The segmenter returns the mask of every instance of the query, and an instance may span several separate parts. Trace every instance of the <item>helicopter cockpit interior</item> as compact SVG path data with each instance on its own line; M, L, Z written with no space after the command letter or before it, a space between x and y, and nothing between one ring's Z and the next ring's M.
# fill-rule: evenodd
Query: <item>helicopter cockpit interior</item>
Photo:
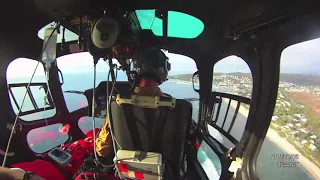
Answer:
M260 179L256 166L258 156L269 127L277 99L279 84L281 52L287 47L300 42L320 37L319 2L314 0L301 1L246 1L240 2L232 0L217 2L206 1L198 2L192 0L180 1L107 1L71 0L59 1L25 0L17 5L9 1L1 2L1 17L6 19L5 28L0 28L1 80L1 107L0 156L2 167L17 168L28 171L47 179L148 179L152 180L205 179ZM166 82L159 86L164 91L166 96L134 96L133 91L139 84L136 80L138 69L132 68L132 57L137 53L150 48L161 50L168 58L165 65L167 71L172 71ZM240 94L232 94L215 87L218 80L222 88L225 83L234 84L223 76L215 79L214 68L220 60L233 55L241 58L251 74L242 75L241 84L247 88L249 92L239 90ZM113 156L108 158L108 164L96 156L96 139L107 118L113 145ZM27 82L19 81L9 82L7 72L12 62L21 68L14 73L31 72ZM33 60L33 66L24 66L22 62L15 60L21 57ZM39 81L35 75L39 67L44 73L44 81ZM40 106L38 100L44 97L44 105ZM82 96L82 101L71 97L75 95ZM88 74L79 76L80 70ZM69 86L71 82L79 87ZM173 82L181 85L173 87ZM139 117L136 112L143 112ZM174 58L181 60L178 64ZM70 104L77 108L69 108ZM170 92L174 88L176 93Z

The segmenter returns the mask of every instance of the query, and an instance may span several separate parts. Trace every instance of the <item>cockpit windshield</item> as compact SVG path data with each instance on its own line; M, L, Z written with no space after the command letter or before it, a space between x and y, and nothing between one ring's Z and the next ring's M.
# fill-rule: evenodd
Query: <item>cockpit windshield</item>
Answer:
M93 88L93 57L87 52L82 53L72 54L57 58L57 64L63 75L64 79L64 83L61 88L65 91L75 90L80 91L84 91L88 89ZM167 83L171 83L170 79L176 75L183 74L190 74L194 73L197 69L196 65L194 60L186 56L165 52L166 55L169 59L170 64L171 62L172 69L169 73L169 82L165 82L161 87L169 90L168 86L166 86ZM109 66L107 62L100 60L96 67L96 85L103 81L107 81ZM119 70L117 74L117 81L127 81L128 79L126 73L123 71ZM176 98L187 98L177 91L167 93L175 93L171 96L179 96ZM76 77L79 77L83 81L75 81ZM190 86L190 91L194 94L198 94L191 88ZM113 61L116 62L116 60Z
M87 99L83 94L75 93L67 93L69 92L84 91L93 88L94 71L93 64L93 57L87 52L82 53L72 54L57 58L57 64L63 75L64 80L64 84L61 86L64 93L64 98L69 112L73 112L82 108L85 108L89 103ZM199 104L198 97L199 99L199 94L193 90L190 80L191 76L197 69L196 65L194 60L186 56L165 52L166 55L169 59L172 69L169 73L168 81L164 82L160 87L163 92L169 94L175 98L184 99L184 98L193 99L191 102L193 106L193 119L197 120ZM108 63L100 59L96 67L96 87L100 83L107 80L109 69ZM80 129L85 133L89 131L92 123L88 116L80 119L79 124ZM118 70L117 75L117 81L127 81L128 79L126 74L124 71ZM100 127L104 121L104 119L96 118L96 126ZM185 75L186 79L177 80L176 76ZM196 83L196 87L199 88L199 87Z
M193 16L180 12L172 11L168 11L168 37L180 38L191 39L198 37L204 30L204 26L203 22L199 19ZM157 17L156 16L155 9L151 9L147 10L135 10L136 14L140 23L141 29L149 29L157 36L163 36L163 20ZM65 42L71 41L78 40L78 35L67 29L65 31ZM45 26L38 31L38 37L43 40L44 37L44 30L50 27L55 23L50 23ZM58 38L57 42L60 43L62 42L62 33L58 34ZM61 32L64 26L60 26L60 30Z
M168 37L183 38L190 39L195 38L201 34L204 29L204 25L202 21L190 15L184 13L173 11L168 11ZM151 10L136 10L136 13L140 23L141 28L144 29L150 29L157 36L163 36L163 22L161 18L156 17L155 10L153 9Z

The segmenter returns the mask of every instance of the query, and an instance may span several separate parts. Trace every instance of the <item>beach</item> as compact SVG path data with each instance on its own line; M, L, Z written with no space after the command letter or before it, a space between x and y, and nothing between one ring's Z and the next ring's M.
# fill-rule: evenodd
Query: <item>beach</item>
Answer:
M300 165L304 167L313 178L318 179L320 180L320 168L317 166L312 162L301 154L291 143L284 138L281 138L278 133L274 130L270 128L269 128L267 133L266 138L267 139L276 145L288 154L296 154L300 155L298 161ZM240 106L239 110L239 114L240 114L245 118L237 118L236 126L237 124L239 129L244 129L244 127L240 127L242 124L243 126L246 124L246 120L248 116L249 110L242 106ZM236 109L237 103L236 101L231 101L230 106L231 106L233 110L230 110L231 112L228 112L232 114L232 111L234 112L234 109ZM178 80L180 81L173 80L172 82L174 82L184 84L192 84L192 82L182 81ZM241 134L237 133L231 133L238 139L241 135L242 137L242 132ZM227 99L223 99L225 105L228 103ZM227 126L230 122L226 122ZM228 142L224 141L224 143L228 144ZM219 122L216 123L219 124ZM239 136L238 138L236 137Z
M299 156L298 161L315 179L319 179L320 180L320 168L317 166L312 162L301 154L293 145L284 138L280 137L280 135L274 130L270 128L269 128L267 133L266 138L284 150L288 155L291 154L298 154ZM241 106L239 109L239 113L246 117L248 116L249 111L243 107ZM231 103L231 107L235 108L236 107L236 103L234 102L235 103Z
M320 179L320 168L319 168L313 163L308 159L301 154L295 147L284 138L280 137L278 133L274 130L270 128L269 129L267 133L267 138L271 141L276 144L284 150L288 154L298 154L299 156L298 162L304 167L305 167L310 174L316 179Z
M266 138L275 144L286 152L286 154L298 154L299 156L298 160L299 164L303 166L308 172L311 175L316 179L320 179L320 168L317 166L312 162L301 154L293 145L284 138L280 137L280 135L274 130L270 128L269 127ZM246 118L248 117L249 110L248 110L242 106L240 106L239 110L238 114L239 113ZM230 104L230 106L234 109L236 108L237 102L233 100ZM245 118L241 118L239 123L241 123L245 124L246 122ZM223 103L227 104L228 102L225 98Z

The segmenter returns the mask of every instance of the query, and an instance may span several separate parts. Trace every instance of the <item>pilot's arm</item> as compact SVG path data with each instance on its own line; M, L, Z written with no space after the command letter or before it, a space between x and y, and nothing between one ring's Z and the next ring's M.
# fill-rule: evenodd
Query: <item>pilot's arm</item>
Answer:
M96 151L99 156L104 157L108 157L112 155L113 151L113 146L112 139L110 131L108 124L108 119L107 117L103 125L102 126L100 131L96 139Z

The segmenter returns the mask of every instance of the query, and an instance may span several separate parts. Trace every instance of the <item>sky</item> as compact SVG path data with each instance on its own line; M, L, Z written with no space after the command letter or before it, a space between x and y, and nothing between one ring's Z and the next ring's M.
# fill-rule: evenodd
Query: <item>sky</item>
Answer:
M314 40L308 41L287 47L281 54L281 73L290 73L313 74L320 75L320 38ZM92 56L86 52L84 53L72 54L57 58L58 66L63 73L93 72L93 63ZM195 62L190 58L186 56L164 52L168 57L172 67L171 75L176 74L193 73L197 70ZM235 72L250 72L249 68L245 62L240 58L236 56L230 56L221 60L215 65L214 70L216 72L228 73ZM7 77L19 77L27 75L30 76L33 72L37 63L36 61L30 61L24 58L19 58L12 62L7 69ZM108 71L108 65L104 61L100 60L97 67L97 72L104 72ZM43 75L44 71L40 64L36 71L36 75Z

